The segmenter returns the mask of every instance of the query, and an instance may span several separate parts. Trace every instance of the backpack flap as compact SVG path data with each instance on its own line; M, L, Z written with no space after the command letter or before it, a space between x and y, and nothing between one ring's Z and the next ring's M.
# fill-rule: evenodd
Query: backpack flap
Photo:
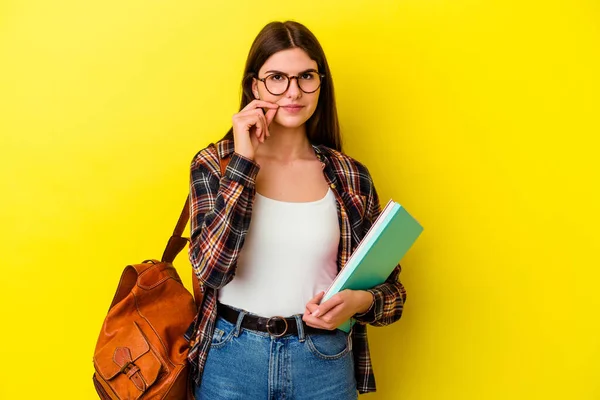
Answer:
M161 361L152 350L147 340L135 320L128 330L123 327L94 357L95 368L101 378L108 382L121 398L128 398L135 399L142 395L156 380L161 369Z

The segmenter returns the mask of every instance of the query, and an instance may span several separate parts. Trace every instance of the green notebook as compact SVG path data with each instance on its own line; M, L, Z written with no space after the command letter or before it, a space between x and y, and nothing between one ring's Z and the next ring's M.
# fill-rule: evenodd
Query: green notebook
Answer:
M360 290L367 290L384 282L424 229L400 204L390 200L386 206L358 246L346 264L326 292L322 301L325 302L337 293L345 289ZM349 332L355 320L351 319L337 328L343 331Z

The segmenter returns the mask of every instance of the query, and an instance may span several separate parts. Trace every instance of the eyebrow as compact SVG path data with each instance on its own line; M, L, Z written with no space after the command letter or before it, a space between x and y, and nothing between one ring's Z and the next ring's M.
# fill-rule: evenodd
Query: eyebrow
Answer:
M276 73L276 74L291 75L289 74L281 71L275 70L268 70L270 71L266 71L265 74ZM315 69L311 69L313 68L299 72L298 74L301 74L309 72L319 72Z

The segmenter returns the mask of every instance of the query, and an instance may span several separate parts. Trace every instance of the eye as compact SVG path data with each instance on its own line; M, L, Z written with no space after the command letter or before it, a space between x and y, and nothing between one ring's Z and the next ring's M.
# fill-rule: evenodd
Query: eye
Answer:
M285 77L283 75L279 74L273 74L268 77L269 80L277 82L285 80Z
M301 74L301 79L306 80L310 80L314 79L314 73L308 72Z

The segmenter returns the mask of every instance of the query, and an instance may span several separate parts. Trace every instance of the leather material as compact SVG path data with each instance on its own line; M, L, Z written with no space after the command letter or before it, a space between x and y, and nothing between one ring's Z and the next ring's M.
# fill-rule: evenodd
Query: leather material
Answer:
M93 382L99 397L104 400L169 399L173 400L194 399L193 386L188 378L189 365L187 359L190 344L184 335L197 314L197 306L202 300L202 291L195 274L193 274L194 297L184 286L172 262L190 240L181 236L189 219L189 195L160 261L155 259L144 261L140 264L128 265L123 272L97 341L93 358L94 369ZM221 160L221 172L226 168L228 160Z
M187 357L189 344L183 335L197 313L193 297L183 285L173 265L155 260L148 260L141 264L127 266L124 271L114 300L105 319L95 350L93 359L95 371L94 378L97 391L101 399L183 399L190 398Z
M269 333L277 337L289 334L298 336L298 327L295 317L289 317L285 318L277 317L269 318L246 314L241 324L241 328ZM237 324L239 315L239 311L221 303L217 303L217 315L233 324ZM335 330L327 330L314 328L309 326L302 322L304 334L336 334Z

